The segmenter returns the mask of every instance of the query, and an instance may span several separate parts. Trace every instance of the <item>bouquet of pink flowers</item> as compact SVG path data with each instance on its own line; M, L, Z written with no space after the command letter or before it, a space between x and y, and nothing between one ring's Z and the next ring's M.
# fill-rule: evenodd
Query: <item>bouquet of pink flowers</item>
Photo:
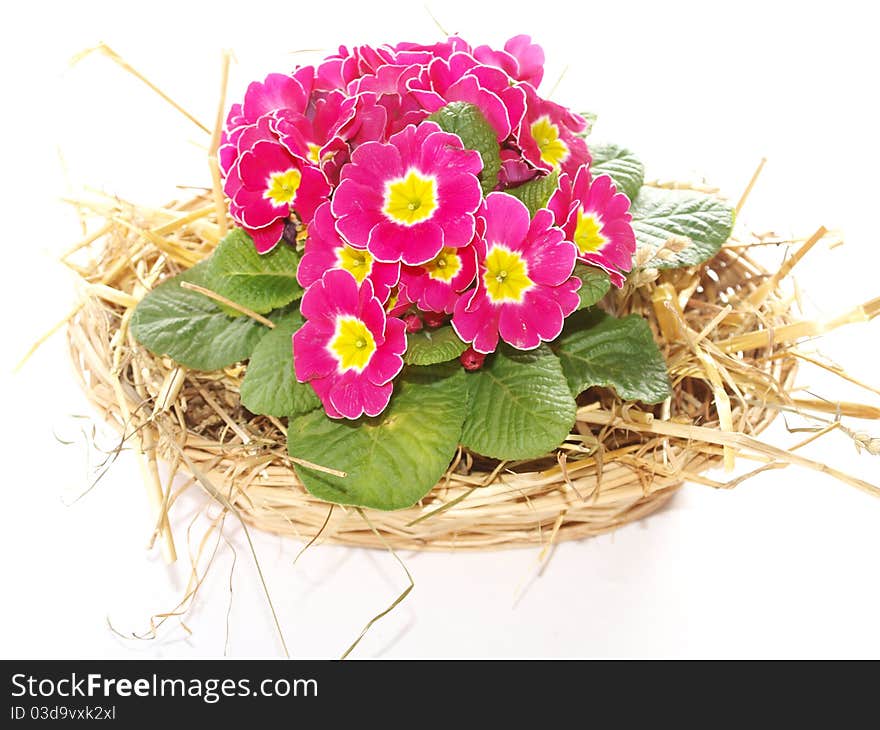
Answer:
M643 166L629 151L612 145L587 145L588 119L538 94L545 54L528 36L516 36L499 51L454 37L438 44L345 48L320 63L250 84L242 102L231 107L218 156L231 216L238 226L207 260L158 287L138 305L131 327L141 343L191 369L214 370L248 359L241 400L251 412L287 418L290 455L346 473L344 477L297 466L298 474L309 491L328 501L390 509L412 505L434 485L461 446L491 459L526 459L550 453L564 441L575 421L576 399L591 387L613 387L622 398L657 404L670 395L665 365L647 324L637 315L618 320L596 307L613 286L624 287L628 273L699 264L715 253L732 230L733 211L719 200L698 194L643 188ZM180 283L188 281L219 295L222 303Z

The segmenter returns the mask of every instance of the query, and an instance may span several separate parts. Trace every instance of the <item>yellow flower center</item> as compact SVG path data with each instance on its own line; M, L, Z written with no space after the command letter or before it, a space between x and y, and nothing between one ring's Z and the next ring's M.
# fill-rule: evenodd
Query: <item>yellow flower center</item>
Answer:
M586 212L583 208L579 208L577 212L577 221L574 236L574 242L581 253L594 253L602 249L609 240L601 233L602 223L601 219L595 214L590 212Z
M382 212L393 221L408 226L414 225L430 218L438 206L436 196L436 182L434 177L421 175L418 171L412 169L403 177L386 183L385 200Z
M308 157L312 162L316 163L316 164L320 162L320 151L321 147L319 145L309 142L308 145L308 151L309 149Z
M359 284L369 275L372 269L373 259L369 251L356 249L348 245L345 245L337 250L337 263L338 267L347 271L352 274Z
M335 333L329 344L329 349L338 361L340 371L346 371L350 369L362 372L369 362L376 349L375 341L370 331L360 319L350 316L342 316L337 319Z
M285 171L271 173L268 179L264 197L270 200L275 204L281 206L292 202L301 183L301 174L296 168L291 168Z
M523 301L523 296L534 284L528 275L527 263L520 255L499 244L494 244L490 250L484 262L486 269L483 278L489 298L494 303L512 302L519 303Z
M556 168L570 156L568 146L560 138L558 126L552 123L546 114L531 124L531 133L539 148L542 160Z
M458 274L462 267L461 259L454 248L444 247L438 255L434 259L423 265L430 278L445 282L449 282Z

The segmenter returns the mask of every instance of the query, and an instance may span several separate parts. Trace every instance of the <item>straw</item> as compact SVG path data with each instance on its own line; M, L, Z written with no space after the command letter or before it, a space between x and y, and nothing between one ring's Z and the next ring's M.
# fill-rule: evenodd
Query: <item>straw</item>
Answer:
M204 259L214 247L204 230L216 233L219 214L209 189L185 203L147 210L123 201L92 206L105 211L109 230L81 248L95 259L69 329L71 349L87 394L111 422L122 428L130 412L169 414L153 448L158 458L186 472L193 463L249 524L307 542L320 533L322 541L395 549L483 549L553 542L609 532L662 506L684 480L724 489L739 484L746 476L721 483L703 473L736 457L764 462L749 477L766 468L786 466L815 469L873 495L877 487L799 453L761 444L756 438L781 410L796 411L818 423L820 415L878 417L880 407L793 395L794 374L802 355L788 344L844 323L866 320L880 312L878 299L822 323L795 317L790 310L795 297L783 290L784 280L765 271L743 252L771 238L741 234L708 263L693 269L659 272L651 282L609 295L602 305L618 317L634 312L648 319L664 352L675 389L667 403L652 408L622 402L610 391L596 388L583 395L572 440L561 452L525 462L502 464L462 450L435 487L417 506L394 512L367 511L370 527L351 509L329 513L327 504L307 494L286 451L286 420L252 415L241 406L239 392L245 364L212 373L192 372L149 352L130 339L113 343L115 324L126 320L145 280L152 287L180 270L180 261ZM133 394L120 404L113 372L114 360L122 364L119 381L134 382L142 376L143 404ZM849 435L869 453L874 439L850 428ZM788 274L804 256L794 256L785 270ZM159 504L164 513L172 502L166 498ZM841 367L829 370L852 380ZM187 456L174 461L177 448Z

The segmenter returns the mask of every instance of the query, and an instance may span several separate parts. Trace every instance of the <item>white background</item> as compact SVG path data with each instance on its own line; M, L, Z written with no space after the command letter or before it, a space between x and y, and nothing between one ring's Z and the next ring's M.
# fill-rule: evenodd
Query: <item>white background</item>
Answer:
M21 3L0 28L2 251L3 383L0 558L0 655L7 657L166 657L281 656L281 649L239 529L228 530L238 556L230 588L231 550L224 544L187 624L191 637L172 619L155 640L138 641L115 636L146 630L150 615L172 609L186 579L186 525L206 502L193 490L173 519L183 560L170 570L145 546L151 525L139 471L126 453L87 497L70 505L88 484L85 443L63 447L56 438L75 439L91 411L75 386L62 335L50 340L17 375L11 369L33 340L67 312L73 300L70 277L55 261L81 234L77 218L58 198L87 185L149 204L173 197L175 184L205 185L204 134L118 67L96 55L69 69L70 57L103 39L210 126L218 93L220 48L236 50L230 98L239 97L248 81L305 59L290 52L349 43L439 39L440 34L422 3L219 2ZM524 30L545 46L548 58L545 93L568 64L554 99L600 114L594 136L636 149L655 177L706 177L737 198L762 155L770 160L743 217L756 229L809 235L820 224L844 229L848 243L839 249L818 245L797 270L809 313L831 315L879 294L876 177L880 155L876 82L880 60L873 19L862 3L548 2L447 2L430 3L441 24L476 43L497 43ZM366 636L355 657L877 656L880 650L877 622L880 501L812 472L791 468L767 473L728 493L689 485L659 514L605 537L560 546L541 577L535 578L536 549L470 554L401 554L417 583L410 597ZM311 549L292 567L298 544L261 534L255 543L293 656L335 657L406 584L400 569L388 553L323 546ZM876 386L880 321L833 334L820 348ZM877 457L857 456L851 440L833 433L809 454L880 484ZM801 381L823 398L880 401L879 397L807 370ZM805 436L787 432L780 420L766 438L784 446ZM849 424L880 436L880 425Z

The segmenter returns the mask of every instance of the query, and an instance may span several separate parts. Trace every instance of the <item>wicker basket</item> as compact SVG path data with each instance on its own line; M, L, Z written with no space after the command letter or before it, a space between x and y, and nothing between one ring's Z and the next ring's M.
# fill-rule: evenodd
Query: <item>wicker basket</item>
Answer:
M202 196L167 208L160 216L123 206L97 240L87 244L95 252L87 267L82 307L69 324L70 350L86 394L127 440L137 442L166 557L175 555L168 515L182 486L172 482L177 471L187 472L214 497L255 527L304 540L315 538L344 544L425 549L499 548L580 538L607 532L659 509L687 479L713 486L730 486L702 476L707 470L733 458L735 449L722 435L756 436L772 421L791 384L797 362L774 343L773 330L791 323L790 301L778 291L778 281L748 257L748 241L731 240L712 261L695 269L648 273L602 302L616 316L635 311L648 318L669 364L675 395L663 405L648 408L619 401L612 392L596 388L580 396L576 430L555 454L526 462L497 463L461 450L438 485L414 507L393 512L361 511L331 506L309 495L298 479L287 453L284 420L250 414L241 406L238 395L244 364L211 373L187 371L166 358L157 357L135 342L127 328L133 307L147 289L210 254L225 226L212 215L210 198ZM749 351L733 350L729 345L744 334L771 333ZM160 479L159 460L169 465L169 477Z

